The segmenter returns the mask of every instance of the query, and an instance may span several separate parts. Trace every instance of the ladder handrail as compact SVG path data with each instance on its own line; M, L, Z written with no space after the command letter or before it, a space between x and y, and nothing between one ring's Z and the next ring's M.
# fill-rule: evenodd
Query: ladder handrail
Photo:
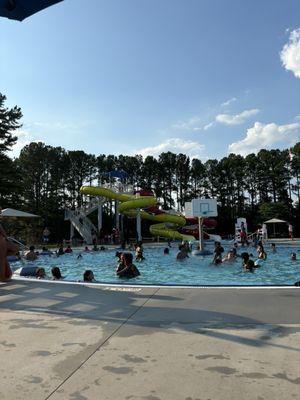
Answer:
M7 239L17 244L22 248L25 249L29 247L27 246L13 237L7 237Z

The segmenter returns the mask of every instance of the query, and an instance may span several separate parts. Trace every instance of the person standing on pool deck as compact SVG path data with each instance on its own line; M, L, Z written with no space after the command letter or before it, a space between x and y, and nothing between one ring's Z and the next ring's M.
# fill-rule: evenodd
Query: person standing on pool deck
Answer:
M46 226L43 231L43 242L48 243L49 241L50 232L48 228Z
M7 237L6 233L4 229L1 224L1 219L0 222L0 281L6 281L10 279L12 275L12 273L9 264L7 260L7 256L16 254L19 250L19 248L13 243L8 240ZM0 219L1 217L2 211L0 207Z
M292 226L289 222L288 227L288 233L291 240L294 240L293 231L293 224Z

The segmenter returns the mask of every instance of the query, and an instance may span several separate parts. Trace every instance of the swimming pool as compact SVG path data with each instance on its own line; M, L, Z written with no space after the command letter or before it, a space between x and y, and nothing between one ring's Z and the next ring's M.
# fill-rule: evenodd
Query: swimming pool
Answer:
M144 251L145 261L136 264L142 274L138 277L130 280L121 279L116 276L115 271L118 262L115 256L116 249L97 252L82 252L78 251L58 257L54 256L41 256L34 263L23 261L11 263L11 267L15 270L21 266L34 265L45 268L47 275L51 278L51 267L58 266L66 280L75 281L82 280L83 272L87 269L92 269L97 282L104 283L153 285L242 285L291 285L300 280L300 254L297 253L299 260L291 261L289 257L290 253L296 249L278 246L277 253L273 253L267 249L268 257L262 266L252 273L243 271L241 257L232 263L226 263L216 266L211 264L212 256L194 256L182 261L176 261L177 247L173 246L169 255L163 255L163 247L146 247ZM256 255L255 248L242 249L237 252L247 251ZM82 259L77 259L78 253L82 254ZM231 247L224 246L226 252Z

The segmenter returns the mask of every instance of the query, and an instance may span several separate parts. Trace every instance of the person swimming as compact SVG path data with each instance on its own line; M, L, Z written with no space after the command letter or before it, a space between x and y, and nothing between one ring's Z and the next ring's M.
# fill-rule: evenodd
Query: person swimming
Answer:
M30 246L29 250L30 251L26 253L25 258L28 261L33 261L37 260L38 257L35 251L35 247L34 246Z
M271 243L270 246L272 252L275 253L277 252L275 243Z
M45 255L46 256L51 256L52 254L53 253L49 250L48 249L47 247L42 247L42 250L39 254L43 256Z
M35 275L37 279L45 279L46 277L45 269L40 267L38 269L37 267L36 274L37 275Z
M258 244L257 249L258 258L264 260L268 259L267 258L267 253L266 253L262 244Z
M169 255L169 248L164 248L164 252L163 250L164 255Z
M62 275L61 274L60 268L56 266L57 267L52 267L51 271L52 275L52 279L54 280L58 280L63 279Z
M57 256L64 255L64 250L62 245L61 244L56 252L56 254Z
M244 267L245 271L254 272L255 267L256 267L253 260L249 259L244 265Z
M143 249L142 242L138 242L135 247L135 260L139 262L145 260L145 257L143 255Z
M179 250L176 256L176 260L180 260L179 261L183 260L190 257L189 256L187 253L186 248L187 247L183 244L180 244L178 248Z
M86 270L83 275L83 281L86 282L95 282L95 280L94 275L92 270Z
M122 253L119 265L116 271L117 276L120 278L125 278L129 279L134 278L140 275L140 273L138 269L133 263L133 257L131 253Z
M214 256L213 261L214 264L218 264L222 263L222 253L224 252L224 248L222 247L220 242L215 242Z
M74 252L73 251L70 245L68 245L65 251L66 254L70 253Z
M250 259L249 253L245 252L244 251L241 255L242 261L242 265L244 270L250 272L254 272L255 265L253 261L253 260Z
M229 250L227 254L222 260L222 262L235 262L236 258L233 250Z

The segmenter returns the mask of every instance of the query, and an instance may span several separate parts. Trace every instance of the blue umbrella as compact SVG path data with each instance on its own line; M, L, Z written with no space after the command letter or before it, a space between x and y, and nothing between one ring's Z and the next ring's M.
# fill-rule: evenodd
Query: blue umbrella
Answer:
M0 16L12 19L21 21L30 16L40 11L45 8L64 0L0 0Z

